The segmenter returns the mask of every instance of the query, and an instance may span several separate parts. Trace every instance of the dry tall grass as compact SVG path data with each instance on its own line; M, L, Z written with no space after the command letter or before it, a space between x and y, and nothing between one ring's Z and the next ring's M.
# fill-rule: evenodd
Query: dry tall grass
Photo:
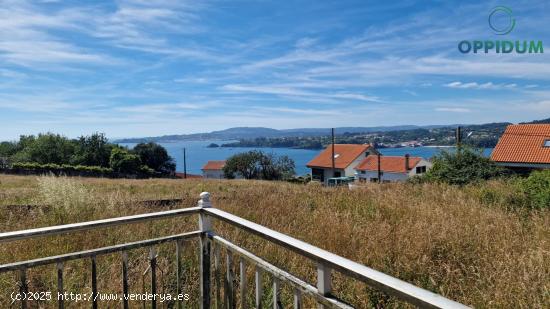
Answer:
M125 180L0 176L0 219L3 231L14 230L162 210L134 205L128 201L151 199L184 198L181 207L194 206L201 191L211 191L214 206L297 238L471 306L486 308L542 308L550 304L550 212L511 210L507 203L510 190L507 184L498 182L463 188L428 184L420 185L398 184L373 185L355 191L273 182L177 180ZM186 219L176 219L48 238L35 241L20 241L0 247L1 263L85 249L196 229L195 217ZM314 266L303 258L218 222L215 227L219 233L275 264L293 272L314 284ZM360 308L379 307L401 307L405 305L372 290L364 285L334 274L336 295ZM120 292L120 259L117 254L100 258L100 291ZM79 291L90 289L88 268L87 260L66 264L68 290ZM174 287L173 244L167 244L160 247L159 262L164 271L162 284L167 291ZM196 242L186 247L187 286L192 297L197 295ZM30 271L31 285L34 289L55 287L54 266ZM133 291L141 291L141 275L147 264L145 250L139 250L131 254ZM0 275L0 302L9 301L8 294L16 289L13 274ZM48 204L47 208L23 208L11 205ZM284 296L289 298L290 290L284 289ZM55 303L42 303L44 307Z

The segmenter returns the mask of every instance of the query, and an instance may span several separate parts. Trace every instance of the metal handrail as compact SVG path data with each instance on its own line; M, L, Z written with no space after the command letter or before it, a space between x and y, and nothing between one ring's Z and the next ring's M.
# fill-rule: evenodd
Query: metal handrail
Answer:
M119 252L156 245L172 241L183 240L199 237L201 232L196 231L191 232L145 240L116 245L88 250L53 256L24 261L15 262L7 264L0 265L0 273L41 266L73 260Z
M383 273L309 244L302 241L239 217L231 214L219 209L211 208L203 208L202 212L215 218L223 221L275 243L313 260L326 265L346 275L362 281L373 287L417 306L429 308L468 308L468 307L439 295Z
M84 222L47 227L8 232L0 233L0 243L23 239L55 235L70 232L87 230L97 228L103 228L107 227L153 220L194 214L199 213L201 207L192 207L190 208L178 209L174 210L150 213L128 216Z

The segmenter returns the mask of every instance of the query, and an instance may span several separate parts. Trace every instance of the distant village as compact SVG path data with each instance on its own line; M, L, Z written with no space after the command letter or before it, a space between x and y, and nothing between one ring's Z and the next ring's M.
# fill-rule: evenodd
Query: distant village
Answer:
M332 143L306 164L311 171L310 176L312 181L316 181L326 185L338 185L356 182L394 182L405 181L411 177L424 174L432 168L432 162L424 158L406 155L402 156L383 156L372 144L342 144ZM528 171L538 169L550 169L550 124L521 124L507 126L491 155L491 160L500 166L517 171ZM219 161L208 161L202 168L202 177L209 179L224 179L223 169L226 161ZM420 142L412 141L401 145L405 147L411 147L422 146Z

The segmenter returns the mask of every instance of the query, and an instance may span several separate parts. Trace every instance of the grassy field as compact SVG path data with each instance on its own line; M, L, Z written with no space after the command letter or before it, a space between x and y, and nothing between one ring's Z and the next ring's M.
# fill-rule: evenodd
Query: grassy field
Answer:
M155 199L183 198L184 202L174 207L195 206L200 192L209 191L216 207L300 239L345 257L468 305L481 308L542 308L550 304L550 212L513 209L510 204L513 194L507 183L497 182L461 188L443 185L383 184L354 190L326 188L275 182L180 180L122 180L71 178L0 176L0 230L8 231L163 210L168 207L141 205L132 201ZM196 216L73 234L4 244L0 247L1 263L63 253L196 229ZM315 283L314 265L303 258L252 236L247 235L221 223L216 223L215 228L222 235L269 261L297 274L311 283ZM334 274L334 288L337 296L360 308L381 307L404 307L408 306L373 290L364 285ZM121 292L120 256L116 254L98 258L100 292ZM65 263L65 283L67 291L90 292L89 260ZM185 246L186 290L191 296L190 307L194 308L198 294L197 257L197 241L191 241ZM175 276L173 270L174 244L159 245L159 285L166 291L173 291ZM35 268L29 271L30 291L55 290L55 266ZM131 291L140 292L147 263L146 249L131 251L130 258ZM0 304L11 303L9 294L17 290L15 273L0 274ZM290 288L284 287L283 298L290 299ZM36 306L55 307L56 303L42 302ZM86 303L73 303L74 308L90 306ZM250 270L247 278L252 285L252 274ZM266 300L271 291L266 284ZM314 305L308 300L305 309ZM252 293L246 302L251 304Z

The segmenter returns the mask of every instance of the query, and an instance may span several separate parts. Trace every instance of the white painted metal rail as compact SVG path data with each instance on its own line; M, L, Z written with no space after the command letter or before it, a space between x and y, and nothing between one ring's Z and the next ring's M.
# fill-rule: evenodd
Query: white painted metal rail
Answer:
M461 304L327 251L286 235L218 209L212 208L209 193L203 191L197 207L64 225L11 232L0 233L0 243L17 240L41 237L161 219L198 214L199 218L197 231L106 247L25 261L16 261L8 264L0 265L0 273L19 270L20 292L27 292L26 272L28 268L52 264L57 265L58 283L57 291L63 291L63 262L76 259L90 258L92 267L92 292L97 294L97 283L96 256L105 254L122 253L123 258L122 273L123 293L128 293L128 250L144 247L150 247L151 293L156 293L156 262L155 245L172 241L176 242L176 252L177 294L182 291L181 274L181 261L182 241L193 238L200 238L200 308L207 309L212 307L221 308L236 308L237 302L235 283L236 274L232 266L234 257L239 259L239 271L240 307L246 308L247 283L245 274L247 266L255 266L255 296L254 303L256 308L265 308L263 274L268 273L273 279L271 306L275 309L280 308L282 301L279 296L281 285L285 283L294 289L293 308L302 308L302 297L308 297L317 302L319 308L354 308L333 296L331 275L333 270L351 278L361 281L374 288L422 308L469 308ZM275 266L216 234L212 225L212 219L216 219L253 234L314 261L317 265L317 283L313 285ZM223 286L224 298L222 298L220 247L226 250L225 277ZM21 308L27 308L27 301L21 301ZM156 308L156 300L151 300L151 308ZM123 308L129 308L128 301L123 301ZM97 308L98 304L94 299L91 308ZM61 300L57 306L64 309L64 304ZM214 282L210 282L213 274Z

